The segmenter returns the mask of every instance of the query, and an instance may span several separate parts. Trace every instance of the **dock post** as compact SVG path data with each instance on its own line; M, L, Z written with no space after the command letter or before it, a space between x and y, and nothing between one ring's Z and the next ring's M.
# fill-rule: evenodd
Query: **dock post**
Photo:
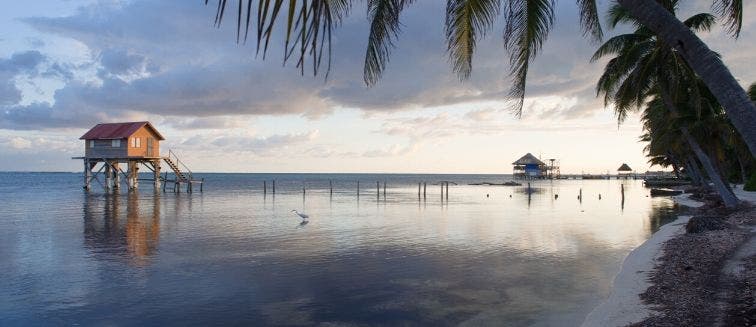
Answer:
M160 189L161 182L160 181L160 160L155 160L154 162L153 160L154 174L154 187L156 190Z
M418 201L421 197L421 183L418 183Z
M441 198L443 201L444 195L444 182L440 182L440 188L441 186L440 193Z
M91 172L89 159L84 158L84 178L85 176L84 184L84 188L86 191L90 191L90 186Z
M446 200L448 200L449 194L449 182L445 182L446 186L446 190L444 191L446 191L445 196L446 194Z
M109 162L108 161L104 161L105 167L105 188L108 193L111 189L112 179L112 168Z
M114 181L113 188L114 190L118 190L120 189L121 179L120 168L120 164L118 161L114 161L112 164L114 176Z
M276 179L272 180L272 192L274 196L276 192L275 180Z
M376 181L376 189L377 195L376 193L378 200L380 197L380 182L378 181Z
M306 193L306 189L304 181L302 184L303 196L304 197Z
M357 181L357 196L359 199L360 191L360 183L361 182Z
M624 184L621 184L621 196L624 202L625 193L624 188Z
M329 187L330 195L332 198L333 192L332 180L329 180Z
M265 181L263 181L263 194L266 195L267 193L267 182Z
M383 191L384 201L386 197L386 193L387 185L386 187L387 182L385 180L383 186Z
M578 198L580 201L581 203L582 201L582 188L579 189L579 194Z
M204 178L204 176L201 180L200 189L201 194L203 192Z
M423 199L426 199L427 197L427 192L426 194L427 188L427 182L424 182L423 185Z
M529 195L532 191L531 190L531 184L532 183L528 182L528 187L527 189Z
M134 183L133 174L133 165L131 160L127 161L127 184L129 191L133 190L134 188L133 181Z

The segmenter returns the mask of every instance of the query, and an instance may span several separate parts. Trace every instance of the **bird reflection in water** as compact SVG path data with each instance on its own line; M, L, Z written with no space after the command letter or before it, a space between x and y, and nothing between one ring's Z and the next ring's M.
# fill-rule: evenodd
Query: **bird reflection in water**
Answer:
M124 196L120 194L85 195L84 208L84 223L85 245L97 256L107 256L109 260L111 256L121 256L127 259L128 263L137 266L148 266L150 259L157 251L160 233L160 196L156 194L140 199L138 192L129 192L125 199L127 207L123 208Z

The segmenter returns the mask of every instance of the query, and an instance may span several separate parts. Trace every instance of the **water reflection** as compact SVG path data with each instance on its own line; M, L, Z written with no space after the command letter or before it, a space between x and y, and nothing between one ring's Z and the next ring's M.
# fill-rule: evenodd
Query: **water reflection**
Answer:
M94 253L121 254L134 266L145 266L149 264L150 257L157 253L160 235L160 194L150 195L151 200L146 198L141 199L138 192L130 192L126 195L113 194L95 195L85 195L83 208L84 228L84 239L86 247Z

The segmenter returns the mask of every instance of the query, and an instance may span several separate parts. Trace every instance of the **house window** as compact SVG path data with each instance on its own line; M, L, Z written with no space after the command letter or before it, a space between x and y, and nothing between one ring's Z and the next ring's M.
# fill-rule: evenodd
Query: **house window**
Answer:
M112 141L111 146L115 148L116 147L120 147L120 139L115 139L113 140Z
M136 148L140 148L141 146L141 140L138 136L136 139L135 137L135 146Z
M132 138L130 139L131 143L131 147L134 148L136 147L136 138Z
M95 146L95 142L94 140L90 140L89 142L89 146L90 148L94 148Z

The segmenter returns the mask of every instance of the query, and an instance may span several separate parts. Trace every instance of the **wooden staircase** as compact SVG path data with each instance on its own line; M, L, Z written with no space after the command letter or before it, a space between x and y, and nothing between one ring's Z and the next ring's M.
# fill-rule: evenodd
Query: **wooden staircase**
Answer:
M177 163L173 161L173 159L169 157L164 157L163 159L165 163L167 163L174 173L176 177L176 181L183 182L187 182L190 180L189 175L181 171L181 170Z
M186 191L190 193L193 191L193 184L200 184L200 191L202 191L202 187L205 179L195 180L192 172L178 157L172 150L169 150L168 156L162 158L165 163L170 167L174 175L174 180L168 180L168 172L166 169L163 179L163 189L165 192L166 185L169 181L174 183L174 192L180 192L181 184L186 184Z

